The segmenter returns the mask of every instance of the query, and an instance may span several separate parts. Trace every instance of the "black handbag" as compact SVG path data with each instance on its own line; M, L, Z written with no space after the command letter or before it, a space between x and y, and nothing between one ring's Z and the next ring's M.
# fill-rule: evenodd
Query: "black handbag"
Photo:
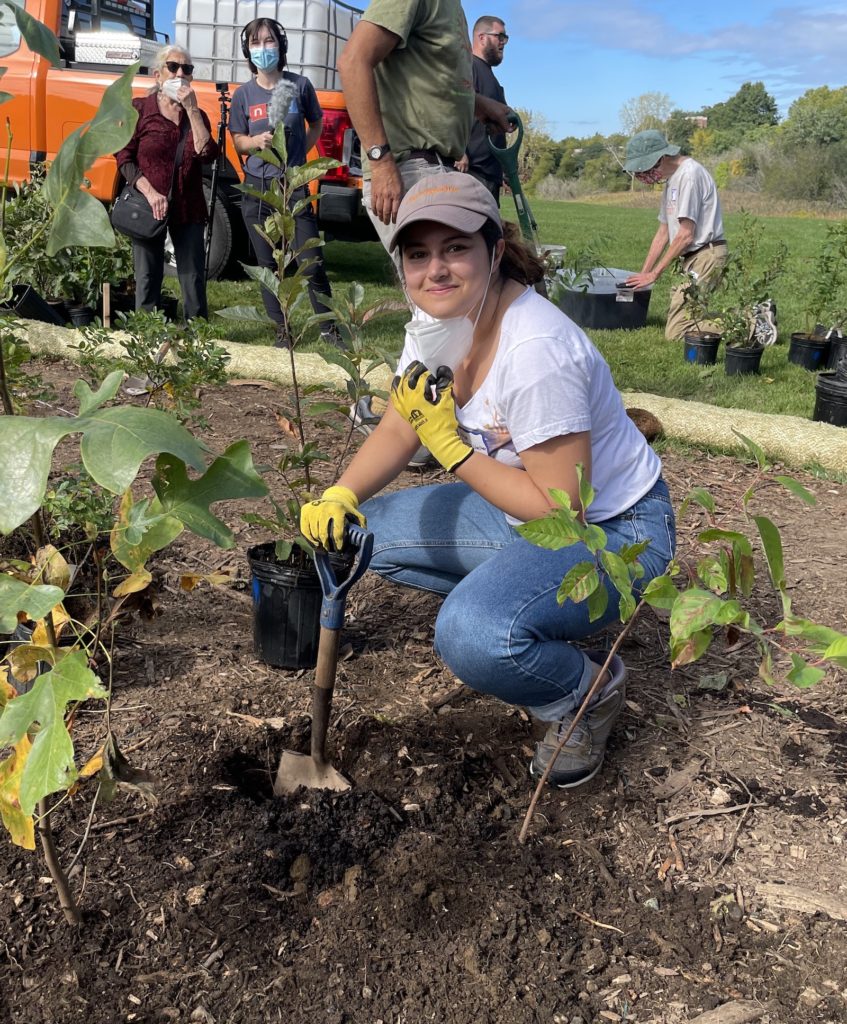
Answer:
M168 224L168 216L160 220L154 217L149 202L134 186L127 183L115 202L110 217L111 224L115 230L135 240L144 241L153 241L165 235ZM178 167L181 163L188 126L188 118L187 113L182 122L180 136L175 156L168 198L169 209L175 185Z

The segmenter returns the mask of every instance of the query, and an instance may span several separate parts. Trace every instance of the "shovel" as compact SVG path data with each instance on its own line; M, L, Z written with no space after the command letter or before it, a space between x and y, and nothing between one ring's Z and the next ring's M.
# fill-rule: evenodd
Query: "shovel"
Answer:
M518 173L518 155L523 136L523 124L518 114L510 111L506 118L517 127L517 136L514 142L506 147L499 147L488 136L488 146L502 167L506 180L513 195L522 236L530 245L536 253L542 252L537 233L538 226L527 199L523 192ZM543 279L535 285L535 290L543 296L548 296Z
M496 145L489 135L488 140L489 147L501 166L515 202L521 232L525 240L534 246L538 246L537 225L528 202L523 192L518 173L518 155L523 136L523 125L518 113L510 112L507 116L508 121L517 126L517 138L511 145L502 148Z
M320 619L321 625L316 669L312 694L311 753L306 755L287 750L282 753L274 786L274 793L278 796L292 794L300 787L344 792L351 788L351 783L326 760L326 739L335 681L340 634L343 623L347 592L365 571L369 563L373 546L373 535L353 525L346 527L346 547L353 547L358 553L358 558L345 582L337 583L327 551L316 550L314 557L323 595Z

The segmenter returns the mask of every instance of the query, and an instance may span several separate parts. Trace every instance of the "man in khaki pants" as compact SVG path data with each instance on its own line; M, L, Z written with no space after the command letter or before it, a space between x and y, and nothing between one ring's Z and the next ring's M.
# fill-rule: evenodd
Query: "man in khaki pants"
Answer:
M640 272L629 277L625 284L635 288L650 287L678 257L684 272L695 274L699 287L714 288L718 282L728 255L717 188L713 179L706 169L692 158L680 154L680 147L671 145L659 130L646 130L635 135L628 142L624 168L644 184L664 183L659 216L659 224ZM667 340L681 340L684 334L710 325L696 325L685 305L684 285L672 288L665 332Z

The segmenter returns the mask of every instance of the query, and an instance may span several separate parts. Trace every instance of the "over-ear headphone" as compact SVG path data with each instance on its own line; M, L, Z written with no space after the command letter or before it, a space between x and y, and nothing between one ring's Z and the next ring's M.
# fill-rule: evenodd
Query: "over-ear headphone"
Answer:
M280 49L280 56L284 66L287 56L287 36L284 27L278 21L268 18L256 19L245 26L241 33L241 47L244 58L250 61L248 30L258 21L264 22L269 26L271 26L279 41Z

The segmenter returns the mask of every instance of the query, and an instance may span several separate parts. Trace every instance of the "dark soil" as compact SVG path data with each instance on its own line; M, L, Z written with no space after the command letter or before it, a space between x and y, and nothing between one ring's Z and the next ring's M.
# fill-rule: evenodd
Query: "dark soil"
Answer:
M847 873L844 862L847 719L843 674L833 673L811 692L765 686L751 646L717 643L700 663L670 672L665 624L649 613L621 648L630 673L627 705L598 778L576 791L545 793L525 846L517 838L532 790L526 771L534 738L526 715L462 688L430 651L436 599L365 577L349 598L330 735L334 761L355 783L342 795L303 791L291 798L273 798L271 785L282 749L307 750L310 673L265 667L253 654L246 548L267 537L244 525L235 506L220 512L239 534L238 549L225 553L185 533L155 564L161 615L131 624L116 638L113 720L123 751L156 779L154 807L130 793L97 810L72 880L86 917L78 932L66 927L41 857L7 845L0 894L0 1020L15 1022L199 1021L203 1024L419 1024L591 1024L605 1021L682 1022L724 1005L715 1021L830 1022L847 1020ZM847 511L843 486L795 474L819 498L811 510L774 484L759 503L783 530L790 590L798 612L844 631L847 590L843 551ZM230 386L205 395L206 442L218 451L238 437L250 438L256 462L277 462L287 440L273 415L284 395L266 387ZM665 456L666 476L678 505L693 484L707 486L728 507L751 484L755 470L729 458ZM94 790L90 783L57 812L55 828L64 863L69 863L85 834ZM102 708L93 706L78 715L75 740L80 758L92 753L102 738ZM181 575L230 571L241 583L182 591ZM55 363L44 367L66 409L74 370ZM697 514L680 526L680 553L690 550ZM431 472L405 474L398 486L439 479ZM760 606L776 614L774 600L762 591Z

